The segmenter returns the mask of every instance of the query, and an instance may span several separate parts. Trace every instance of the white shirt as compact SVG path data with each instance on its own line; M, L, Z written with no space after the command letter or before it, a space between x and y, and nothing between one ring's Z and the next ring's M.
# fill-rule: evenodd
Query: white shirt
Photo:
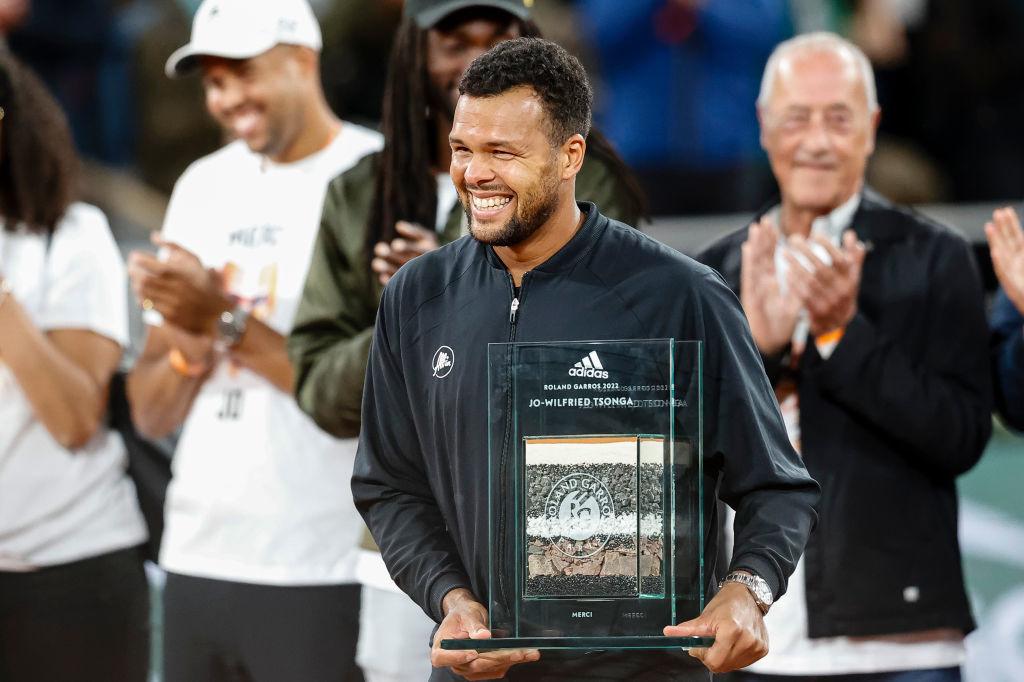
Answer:
M357 440L335 438L320 430L297 406L294 399L257 374L224 361L202 387L185 422L173 462L173 478L169 488L160 564L168 571L195 576L263 584L288 585L335 584L352 581L362 523L354 507L349 487ZM382 145L380 134L346 122L338 135L324 150L291 164L274 164L237 141L191 165L177 182L165 220L164 237L197 254L206 266L222 270L227 288L251 314L284 336L291 331L318 229L327 182Z
M747 669L764 674L793 675L842 675L952 667L960 665L964 659L965 651L962 639L948 639L928 641L909 641L912 637L902 635L875 637L845 637L809 638L804 561L801 557L789 582L788 591L771 609L765 618L770 644L768 655ZM813 220L811 234L821 234L838 246L843 232L848 229L859 205L860 197L859 192L831 213ZM794 393L780 405L791 441L800 452L799 406ZM787 245L784 237L780 237L780 244L776 251L776 269L783 291L788 264L783 255ZM805 314L794 333L794 348L801 347L806 343L808 328ZM827 360L836 344L818 348L819 354ZM829 255L823 249L815 254L830 263ZM778 226L778 211L773 211L774 219ZM726 526L731 528L731 519Z
M0 570L26 570L70 562L141 544L148 537L132 481L126 475L127 458L122 438L102 425L87 445L72 451L59 444L37 418L20 385L4 362L0 349ZM40 330L79 329L92 331L127 347L128 341L126 270L104 215L92 205L73 203L57 227L48 250L46 236L27 232L9 233L0 229L0 272L13 287L12 294Z

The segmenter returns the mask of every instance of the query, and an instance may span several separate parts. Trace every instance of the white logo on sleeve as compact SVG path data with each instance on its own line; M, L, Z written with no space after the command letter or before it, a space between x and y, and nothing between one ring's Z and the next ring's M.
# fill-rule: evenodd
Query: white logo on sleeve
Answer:
M604 368L595 350L591 352L580 361L575 363L573 367L569 369L568 374L575 377L594 378L607 379L609 374Z
M454 352L449 346L442 346L438 348L433 357L432 363L433 377L438 378L444 378L449 374L453 366L454 360Z

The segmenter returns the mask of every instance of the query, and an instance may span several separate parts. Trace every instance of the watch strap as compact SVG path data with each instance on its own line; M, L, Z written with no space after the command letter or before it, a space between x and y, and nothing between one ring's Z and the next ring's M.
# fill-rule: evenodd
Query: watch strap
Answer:
M747 588L757 605L761 609L762 614L766 614L774 602L771 591L765 580L757 575L741 571L732 571L719 584L720 589L725 583L732 582L738 583L743 585Z

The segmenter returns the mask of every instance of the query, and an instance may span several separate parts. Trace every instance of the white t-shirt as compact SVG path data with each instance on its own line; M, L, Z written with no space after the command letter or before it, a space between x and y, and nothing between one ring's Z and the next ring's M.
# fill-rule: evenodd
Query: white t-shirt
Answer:
M167 571L202 577L274 585L334 584L351 581L362 524L351 499L350 482L357 440L339 440L320 430L297 406L294 399L257 374L224 361L203 385L185 422L173 462L173 478L169 488L160 563ZM165 220L164 237L197 254L206 266L222 270L227 287L254 316L284 336L291 331L319 226L326 184L365 155L382 147L380 134L346 122L338 135L326 149L291 164L274 164L237 141L191 165L177 182Z
M126 476L127 453L120 435L101 426L87 445L72 452L58 443L39 420L0 352L0 570L27 570L74 561L141 544L147 536L132 481ZM46 236L25 232L9 233L0 229L0 271L13 287L12 294L40 330L86 329L128 346L126 269L103 214L92 205L73 203L55 231L48 253Z

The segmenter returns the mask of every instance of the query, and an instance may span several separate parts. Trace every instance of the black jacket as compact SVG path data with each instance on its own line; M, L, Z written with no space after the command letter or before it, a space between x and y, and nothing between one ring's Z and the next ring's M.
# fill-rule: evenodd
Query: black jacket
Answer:
M512 280L492 249L466 237L406 264L383 291L364 391L363 425L352 485L354 497L396 583L438 622L442 618L441 599L451 588L468 587L483 604L488 600L487 399L487 343L509 341ZM593 204L580 204L588 216L575 237L552 258L523 277L515 331L515 341L675 338L704 340L705 498L707 529L713 529L714 492L737 509L738 524L734 567L745 567L763 576L778 595L782 593L813 524L818 490L793 451L738 302L716 273L634 230L600 215ZM625 668L614 669L621 679L640 679L666 657L647 652L625 656ZM433 376L432 359L442 345L453 349L451 372L442 379ZM539 663L513 672L536 680L554 658L549 651ZM595 678L594 658L588 658L581 677ZM677 655L674 670L694 661ZM706 544L706 557L713 562L715 544ZM563 668L553 679L571 679ZM708 543L714 543L714 534L705 532Z
M988 366L987 333L980 279L967 242L952 231L866 190L851 225L868 248L858 300L859 310L827 362L809 342L797 370L802 452L808 471L822 485L821 519L805 553L810 637L863 636L947 628L971 631L974 626L965 591L957 533L956 477L976 464L990 436L992 400ZM747 228L721 239L697 258L718 270L739 294L741 251ZM763 359L774 384L789 361L783 356Z

